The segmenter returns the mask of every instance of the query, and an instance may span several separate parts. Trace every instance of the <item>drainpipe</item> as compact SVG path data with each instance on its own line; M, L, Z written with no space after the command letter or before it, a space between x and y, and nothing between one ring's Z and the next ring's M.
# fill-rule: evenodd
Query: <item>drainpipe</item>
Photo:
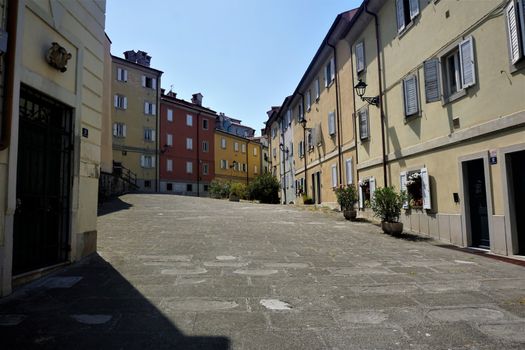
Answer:
M334 69L336 70L334 75L335 79L334 83L336 91L336 114L337 132L338 154L338 159L339 167L338 165L339 184L342 184L342 162L341 143L340 120L339 92L338 83L337 62L336 47L327 42L327 45L333 49L334 59Z
M0 140L0 151L9 147L11 136L12 117L15 106L13 105L15 72L15 58L16 50L19 0L10 0L7 4L8 8L7 23L7 31L9 36L5 64L6 75L5 82L5 94L3 102L5 113L3 113Z
M281 151L282 151L283 167L283 188L284 198L284 202L285 206L287 203L286 192L286 168L285 149L286 149L284 136L284 132L281 132L282 140L282 146L283 144Z
M200 197L200 148L201 150L200 143L199 134L201 125L199 121L199 118L201 114L201 110L197 115L197 135L196 139L197 153L197 197Z
M353 103L353 126L355 145L355 162L356 180L360 179L359 178L359 172L358 165L359 163L357 139L358 140L357 128L359 125L357 122L357 115L356 104L355 91L352 95ZM354 66L353 55L353 45L350 45L350 54L352 78L352 89L354 85L355 86ZM357 127L356 126L357 123Z
M367 9L368 1L366 1L364 8L366 13L374 17L375 24L376 44L378 75L379 97L379 103L381 124L382 144L382 159L383 169L384 183L384 187L388 187L387 176L387 161L386 156L385 133L385 117L384 113L382 97L383 97L382 90L381 60L380 55L379 30L379 24L377 14L372 12Z
M306 125L304 125L304 127L301 123L301 126L303 126L303 151L304 165L304 193L306 197L308 196L307 185L307 167L305 150L306 130ZM304 101L304 96L301 92L299 94L302 98L301 102L303 106L303 119L306 120L305 116Z
M250 140L247 139L246 148L246 168L247 166L246 173L246 184L248 187L249 181L249 160L248 156L249 150L249 146Z

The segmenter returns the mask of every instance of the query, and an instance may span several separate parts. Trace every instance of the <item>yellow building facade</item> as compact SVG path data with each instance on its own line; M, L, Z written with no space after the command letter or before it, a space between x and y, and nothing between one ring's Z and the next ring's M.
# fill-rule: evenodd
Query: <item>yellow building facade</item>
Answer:
M105 1L87 1L41 2L20 0L5 3L11 25L8 29L9 39L6 54L7 77L4 96L6 109L2 116L8 129L2 130L0 157L0 295L9 295L13 286L41 275L52 268L75 261L96 251L97 231L97 192L101 158L101 131L103 127L104 101L107 95L104 86L105 74L110 68L103 62L109 46L105 31ZM46 246L40 243L45 240Z
M365 200L375 186L391 185L410 194L402 218L406 228L458 246L471 246L504 255L525 255L525 224L519 214L524 209L518 198L525 193L523 180L525 153L525 53L522 42L525 36L525 23L523 19L522 1L481 1L470 7L465 2L437 1L367 1L367 9L377 15L377 23L372 15L362 11L345 38L352 46L354 77L352 87L360 79L367 83L366 96L380 96L380 106L369 105L358 98L356 106L356 129L362 131L357 144L358 157L358 177L363 185L362 194ZM363 208L362 215L369 216L369 209ZM409 12L402 10L411 3ZM357 62L364 62L359 68Z
M262 148L260 143L255 141L215 129L215 151L215 178L221 180L242 183L247 185L256 177L262 173Z

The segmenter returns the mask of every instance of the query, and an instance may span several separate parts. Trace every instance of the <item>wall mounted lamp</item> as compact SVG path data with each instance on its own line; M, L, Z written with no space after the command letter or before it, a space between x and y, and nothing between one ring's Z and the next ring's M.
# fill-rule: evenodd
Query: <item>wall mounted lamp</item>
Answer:
M371 105L378 106L379 106L379 96L371 97L365 97L364 95L366 90L367 84L360 79L359 80L359 81L354 87L358 96L364 101Z

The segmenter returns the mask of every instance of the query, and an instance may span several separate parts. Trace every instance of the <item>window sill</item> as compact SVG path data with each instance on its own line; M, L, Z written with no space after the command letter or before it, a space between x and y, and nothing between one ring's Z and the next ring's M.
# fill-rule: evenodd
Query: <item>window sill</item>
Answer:
M467 93L466 88L463 89L449 96L444 98L443 105L453 102L467 95Z
M419 19L419 13L415 18L411 19L411 20L405 27L402 31L398 32L398 39L399 39L405 35L415 24L415 21L418 17Z
M420 110L417 114L413 114L409 116L405 116L404 121L404 123L405 125L411 122L416 119L420 118L421 116L421 112Z

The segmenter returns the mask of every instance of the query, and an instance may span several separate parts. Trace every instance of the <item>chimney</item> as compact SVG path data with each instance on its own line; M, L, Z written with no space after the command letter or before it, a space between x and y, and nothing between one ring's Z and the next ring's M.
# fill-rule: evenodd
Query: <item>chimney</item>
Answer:
M199 105L197 106L202 106L202 102L203 96L201 93L197 93L192 95L192 100L190 101L194 104Z

